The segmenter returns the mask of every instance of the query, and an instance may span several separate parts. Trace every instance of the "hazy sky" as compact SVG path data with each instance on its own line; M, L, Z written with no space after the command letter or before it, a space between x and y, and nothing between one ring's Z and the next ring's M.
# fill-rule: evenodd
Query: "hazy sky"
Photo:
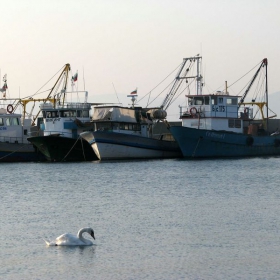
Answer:
M14 0L6 1L0 0L1 8L0 24L1 28L1 57L0 66L2 78L5 73L8 74L9 97L27 96L36 92L61 68L67 63L71 64L73 72L79 71L79 90L84 88L82 77L84 72L85 87L89 93L89 102L118 102L113 85L117 91L119 100L126 106L130 103L126 95L138 87L139 99L149 92L181 63L183 58L201 54L203 58L203 75L208 85L213 89L219 88L226 81L233 82L256 65L264 58L268 58L269 94L280 91L280 37L280 0L198 0L194 1L184 0L143 0L139 1L129 0L66 0ZM183 95L170 108L167 119L176 120L179 112L178 105L185 103ZM163 100L164 95L152 105L159 106ZM139 105L146 106L148 100L144 100ZM156 91L151 94L157 96ZM40 97L46 97L43 93Z

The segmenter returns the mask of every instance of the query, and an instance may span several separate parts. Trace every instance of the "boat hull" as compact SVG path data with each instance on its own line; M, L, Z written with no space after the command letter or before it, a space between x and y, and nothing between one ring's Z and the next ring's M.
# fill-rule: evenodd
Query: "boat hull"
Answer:
M160 140L138 136L120 133L108 132L97 131L95 132L85 132L80 135L90 143L95 153L100 160L128 159L169 158L173 158L182 157L181 151L177 143L173 141Z
M8 143L4 142L0 142L0 162L35 162L44 161L46 160L43 154L36 149L32 144Z
M195 129L186 127L172 126L170 130L173 136L179 145L184 157L193 158L237 157L280 155L280 135L272 136L267 135L261 136L255 136L246 134L232 133L232 132Z
M40 136L36 137L32 137L28 138L28 139L33 145L37 147L39 151L43 154L48 161L56 162L67 161L92 161L98 159L92 149L88 142L81 138L77 139L70 138L66 137L56 136Z

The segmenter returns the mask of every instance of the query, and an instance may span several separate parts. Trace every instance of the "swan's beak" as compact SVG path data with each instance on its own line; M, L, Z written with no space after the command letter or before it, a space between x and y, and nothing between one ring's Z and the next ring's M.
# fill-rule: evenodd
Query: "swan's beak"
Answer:
M94 232L92 232L91 235L95 241L95 239Z

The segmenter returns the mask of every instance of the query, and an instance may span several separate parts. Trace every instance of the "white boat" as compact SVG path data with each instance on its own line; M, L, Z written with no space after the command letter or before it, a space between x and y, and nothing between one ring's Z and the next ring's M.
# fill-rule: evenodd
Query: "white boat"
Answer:
M6 74L4 77L4 85L0 90L2 93L2 98L0 98L0 162L16 162L39 161L43 161L45 160L43 156L27 139L29 137L34 133L36 133L37 128L31 125L32 119L26 115L26 104L30 102L31 100L15 98L6 98L7 83ZM19 107L23 109L23 113L16 112ZM36 102L33 99L32 102Z
M150 108L134 107L137 94L129 95L132 99L132 107L112 106L102 106L94 107L94 112L92 120L94 124L93 131L82 132L80 136L88 141L97 156L100 160L130 159L172 158L181 157L182 155L178 145L168 131L161 133L155 134L154 131L156 125L155 121L166 117L166 112L158 108Z
M85 130L84 124L90 122L90 112L92 104L87 102L88 93L84 91L67 92L67 77L69 77L70 65L66 64L61 74L56 83L59 84L61 79L64 79L62 88L53 100L53 102L43 103L40 106L41 111L43 116L40 125L40 130L43 135L38 135L27 138L28 140L42 152L48 161L86 161L96 160L97 158L90 146L85 140L79 137L79 134ZM79 95L84 94L84 102L66 102L66 97L71 94L75 94ZM72 87L74 81L78 78L75 75L72 79ZM53 94L50 91L49 97Z

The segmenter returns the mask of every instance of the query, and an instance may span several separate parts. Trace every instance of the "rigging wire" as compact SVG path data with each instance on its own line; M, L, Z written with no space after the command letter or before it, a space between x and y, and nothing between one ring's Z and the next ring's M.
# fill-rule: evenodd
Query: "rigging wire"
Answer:
M140 99L137 101L139 102L143 99L149 94L151 94L151 92L155 89L161 84L172 74L183 64L183 62L181 63L167 76L159 83L151 90ZM149 105L163 92L163 90L153 101L149 103ZM170 83L171 84L174 80Z
M229 87L227 88L229 88L235 84L243 78L253 70L261 64L259 63L255 66L241 77L237 80L231 84L227 86Z
M170 87L171 84L173 84L175 79L173 80L159 93L147 106L148 106L156 100L168 87Z
M117 92L115 88L114 83L112 83L115 93L117 97L119 103L121 103L119 100Z
M59 73L61 72L61 70L66 66L63 66L63 67L58 70L60 71L56 71L58 72L54 74L43 86L32 95L25 97L28 98L33 97L34 96L40 93L37 93L47 84Z

